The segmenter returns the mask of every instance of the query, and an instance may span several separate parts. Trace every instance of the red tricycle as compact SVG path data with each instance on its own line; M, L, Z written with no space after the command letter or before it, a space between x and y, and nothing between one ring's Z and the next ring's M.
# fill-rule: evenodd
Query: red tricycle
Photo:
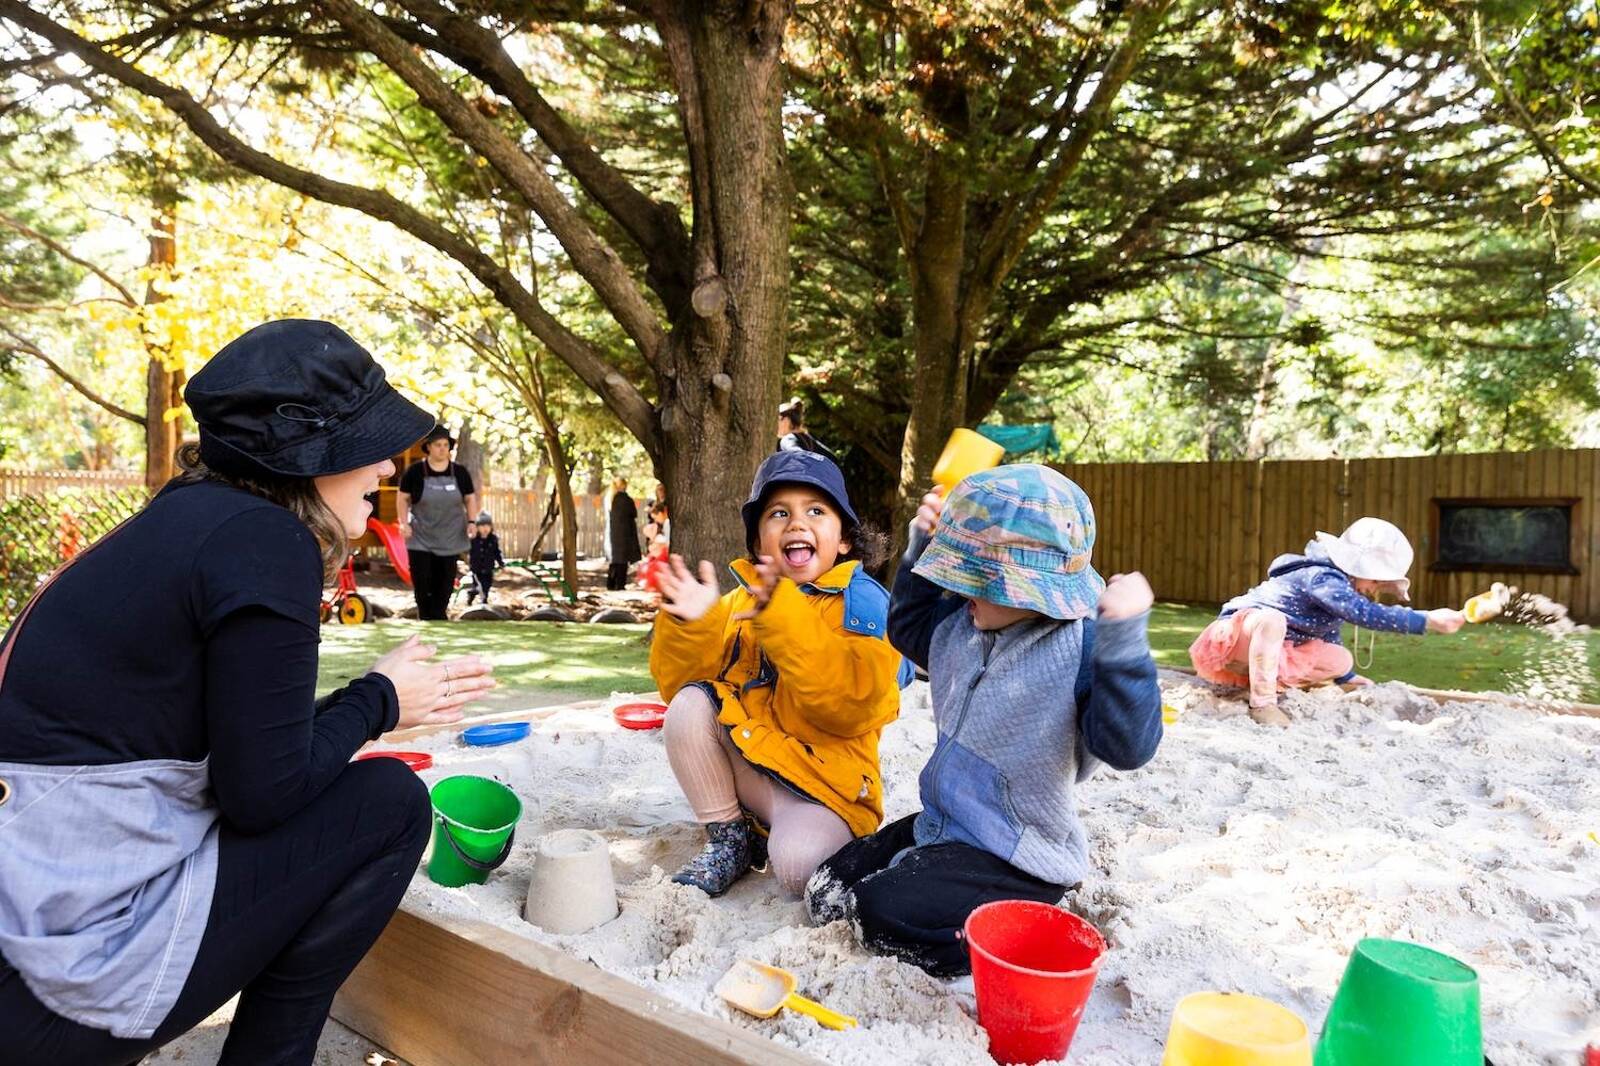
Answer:
M321 620L326 623L336 617L341 624L359 624L373 620L371 603L357 589L352 558L348 558L338 573L336 586L321 605ZM378 539L386 551L396 573L406 585L410 585L409 557L397 526L384 523L369 516L367 527Z

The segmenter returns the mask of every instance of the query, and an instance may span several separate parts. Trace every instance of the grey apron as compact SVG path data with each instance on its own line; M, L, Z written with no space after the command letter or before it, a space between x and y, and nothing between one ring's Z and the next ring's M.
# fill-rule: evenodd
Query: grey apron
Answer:
M427 468L424 461L423 491L421 498L412 504L410 513L411 537L405 542L409 549L441 556L455 556L467 551L470 545L466 530L467 517L465 503L456 480L454 463L441 475Z
M0 952L37 999L56 1014L120 1038L147 1039L166 1018L187 979L206 926L216 881L219 813L210 794L208 761L147 760L108 765L70 766L0 763ZM37 592L14 625L11 640L0 654L0 685L27 616L52 582L91 547L61 568Z

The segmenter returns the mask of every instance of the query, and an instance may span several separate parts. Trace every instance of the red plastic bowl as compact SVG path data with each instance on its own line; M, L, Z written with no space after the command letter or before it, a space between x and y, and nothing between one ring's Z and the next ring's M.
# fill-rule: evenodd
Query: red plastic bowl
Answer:
M372 751L357 756L357 761L379 758L391 758L400 760L413 770L418 772L429 769L433 766L433 758L431 754L421 752L401 751Z
M645 730L662 728L668 708L662 704L645 702L620 705L613 710L613 716L617 723L624 728L636 730Z

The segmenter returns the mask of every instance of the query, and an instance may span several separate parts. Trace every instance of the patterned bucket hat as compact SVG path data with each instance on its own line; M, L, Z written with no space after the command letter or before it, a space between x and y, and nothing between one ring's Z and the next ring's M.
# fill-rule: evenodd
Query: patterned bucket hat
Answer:
M1089 563L1096 533L1092 505L1081 487L1054 470L1037 464L1012 464L968 476L950 492L932 538L913 571L933 583L958 594L1033 611L1059 620L1073 620L1093 614L1105 584Z

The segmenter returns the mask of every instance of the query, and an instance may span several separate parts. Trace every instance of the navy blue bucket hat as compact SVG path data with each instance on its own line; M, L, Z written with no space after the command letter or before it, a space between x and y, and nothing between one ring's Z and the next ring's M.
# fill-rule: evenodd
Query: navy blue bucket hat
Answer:
M758 469L748 498L741 510L746 532L747 547L753 550L763 500L770 489L779 484L800 484L818 489L830 499L840 513L846 532L859 526L859 520L850 503L842 473L836 464L819 453L804 451L778 451L769 456Z
M189 382L183 395L199 427L200 458L218 473L251 478L315 477L353 470L398 455L435 427L435 419L394 389L368 351L337 326L320 320L287 319L260 324L224 346Z

